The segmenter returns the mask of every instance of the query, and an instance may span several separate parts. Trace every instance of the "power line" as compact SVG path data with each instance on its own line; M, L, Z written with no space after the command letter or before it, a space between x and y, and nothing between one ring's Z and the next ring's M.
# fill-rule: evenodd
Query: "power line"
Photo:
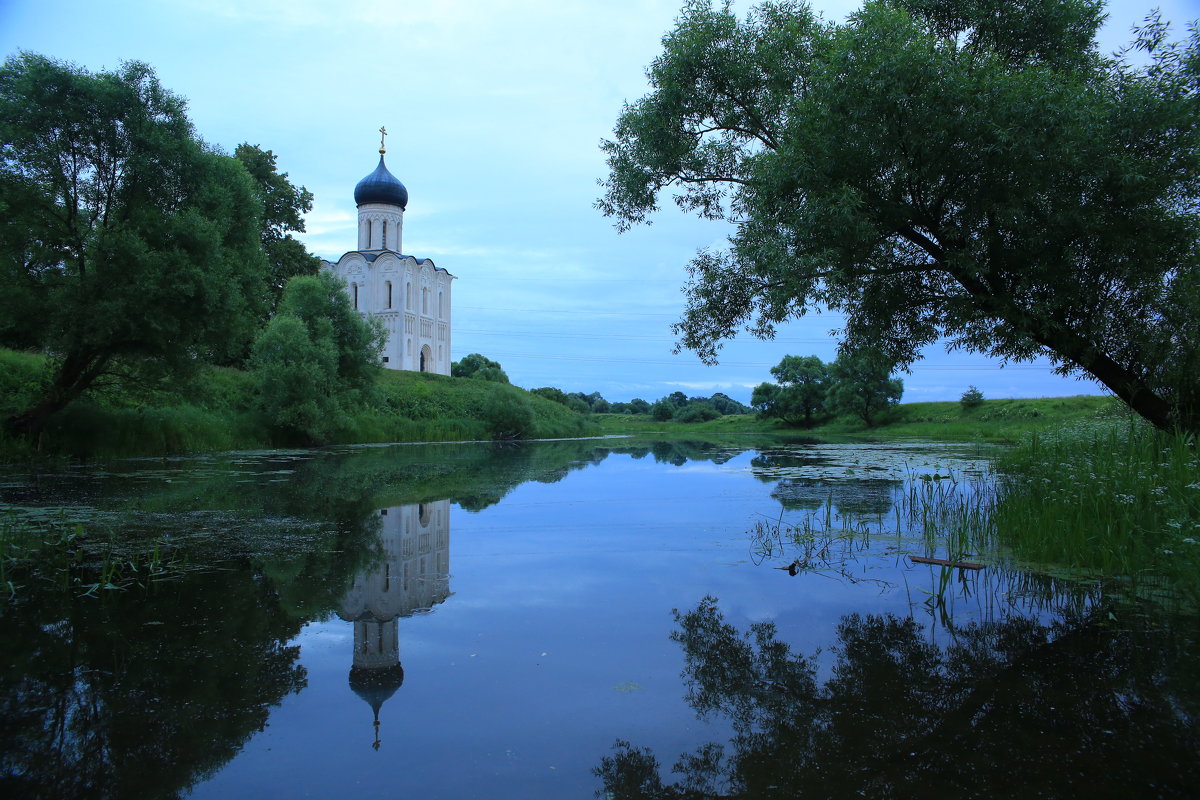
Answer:
M574 361L594 363L621 364L646 364L680 366L704 366L700 364L682 364L678 361L658 359L641 359L615 358L600 356L498 352L492 351L488 357L505 358L528 358L536 360ZM1051 371L1055 368L1050 365L1020 364L1011 364L1004 366L997 364L968 365L964 364L940 365L916 363L912 367L914 371L1014 371ZM721 361L715 366L724 367L739 367L768 368L776 365L769 362L731 362Z
M478 329L460 329L455 330L456 334L472 334L492 336L534 336L550 338L574 338L598 340L622 340L656 342L675 342L674 337L650 336L643 336L624 334L574 333L565 332L492 330ZM812 339L782 338L767 340L774 343L791 344L813 344L828 343L830 338Z
M546 313L580 315L609 316L625 316L654 317L678 319L679 313L645 312L617 311L602 311L582 309L526 308L503 308L492 306L483 307L469 306L462 306L455 304L455 310L468 310L492 312L497 311L516 313ZM793 323L801 319L808 320L822 318L834 318L845 319L845 315L833 312L825 312L788 320L786 324Z

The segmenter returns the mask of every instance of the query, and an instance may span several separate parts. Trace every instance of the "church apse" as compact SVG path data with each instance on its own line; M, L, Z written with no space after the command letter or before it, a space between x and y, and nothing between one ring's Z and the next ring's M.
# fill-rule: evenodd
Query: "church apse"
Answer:
M357 574L342 601L338 614L341 619L353 624L354 648L348 685L373 709L375 733L374 748L379 749L380 707L402 686L404 674L400 658L398 621L402 618L429 611L449 597L449 499L379 509L381 558L375 565Z

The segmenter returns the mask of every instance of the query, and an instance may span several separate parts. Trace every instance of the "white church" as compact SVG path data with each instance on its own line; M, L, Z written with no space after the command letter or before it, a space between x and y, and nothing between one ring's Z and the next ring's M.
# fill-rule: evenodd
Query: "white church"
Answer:
M408 190L387 168L384 161L385 147L381 138L379 165L355 186L354 197L358 210L358 249L347 252L334 263L322 259L322 268L330 270L345 282L353 307L361 313L382 319L387 333L387 342L381 355L386 368L427 372L449 375L451 371L451 284L455 277L429 260L402 254L403 217L408 201Z

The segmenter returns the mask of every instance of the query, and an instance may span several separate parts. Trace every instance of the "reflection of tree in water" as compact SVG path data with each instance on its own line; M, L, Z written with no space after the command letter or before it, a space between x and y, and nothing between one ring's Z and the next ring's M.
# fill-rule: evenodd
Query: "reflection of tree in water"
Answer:
M836 462L827 454L816 450L766 450L751 460L751 472L760 482L776 484L770 496L779 501L784 509L798 511L815 511L828 505L843 517L877 517L889 514L893 508L895 491L903 485L900 480L856 476L852 479L831 479L827 477L797 477L788 474L801 470L819 470L830 466Z
M895 493L902 485L901 480L863 479L852 481L835 481L797 478L793 479L786 478L779 481L771 493L771 497L779 501L784 509L793 510L814 511L828 505L843 517L874 517L887 516L893 509Z
M724 464L745 449L701 440L661 440L651 443L650 450L656 462L682 466L690 461L706 461L718 464ZM614 448L614 452L637 452L636 448Z
M832 464L832 459L819 451L808 449L800 450L770 450L762 452L751 460L751 472L761 482L770 483L780 480L781 474L803 468L819 468Z
M595 770L615 800L642 798L948 797L1191 797L1200 778L1199 739L1194 724L1200 705L1194 670L1196 647L1194 628L1121 630L1108 626L1108 613L1095 612L1047 625L1024 617L958 629L953 643L943 649L929 642L917 622L888 615L847 615L839 625L836 661L826 682L819 683L815 660L791 653L771 623L755 624L745 636L726 623L711 597L678 618L679 630L672 636L684 648L689 702L700 714L722 714L732 721L735 733L728 749L713 743L681 758L675 768L679 781L664 785L653 753L624 743Z
M102 599L80 598L55 588L26 592L6 608L0 626L0 650L7 660L0 676L0 795L11 798L148 798L175 797L228 761L266 723L270 707L305 685L305 673L296 662L299 648L284 644L296 635L302 623L281 610L268 581L257 580L248 568L228 567L220 572L191 575L141 591L109 592Z

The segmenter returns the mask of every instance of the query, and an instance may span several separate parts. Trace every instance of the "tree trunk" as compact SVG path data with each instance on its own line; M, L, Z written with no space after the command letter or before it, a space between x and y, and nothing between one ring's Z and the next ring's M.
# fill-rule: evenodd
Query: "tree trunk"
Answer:
M1200 419L1194 411L1176 407L1158 394L1137 373L1103 353L1084 337L1043 317L1029 313L1009 297L997 295L986 284L958 272L952 272L955 278L974 298L985 311L1023 331L1035 342L1080 367L1128 405L1136 413L1161 430L1169 432L1180 430L1195 434L1200 432Z
M64 408L86 390L105 369L110 360L109 355L92 352L71 351L62 361L51 385L42 399L30 408L7 418L4 422L4 428L12 435L30 438L38 436L51 416Z

